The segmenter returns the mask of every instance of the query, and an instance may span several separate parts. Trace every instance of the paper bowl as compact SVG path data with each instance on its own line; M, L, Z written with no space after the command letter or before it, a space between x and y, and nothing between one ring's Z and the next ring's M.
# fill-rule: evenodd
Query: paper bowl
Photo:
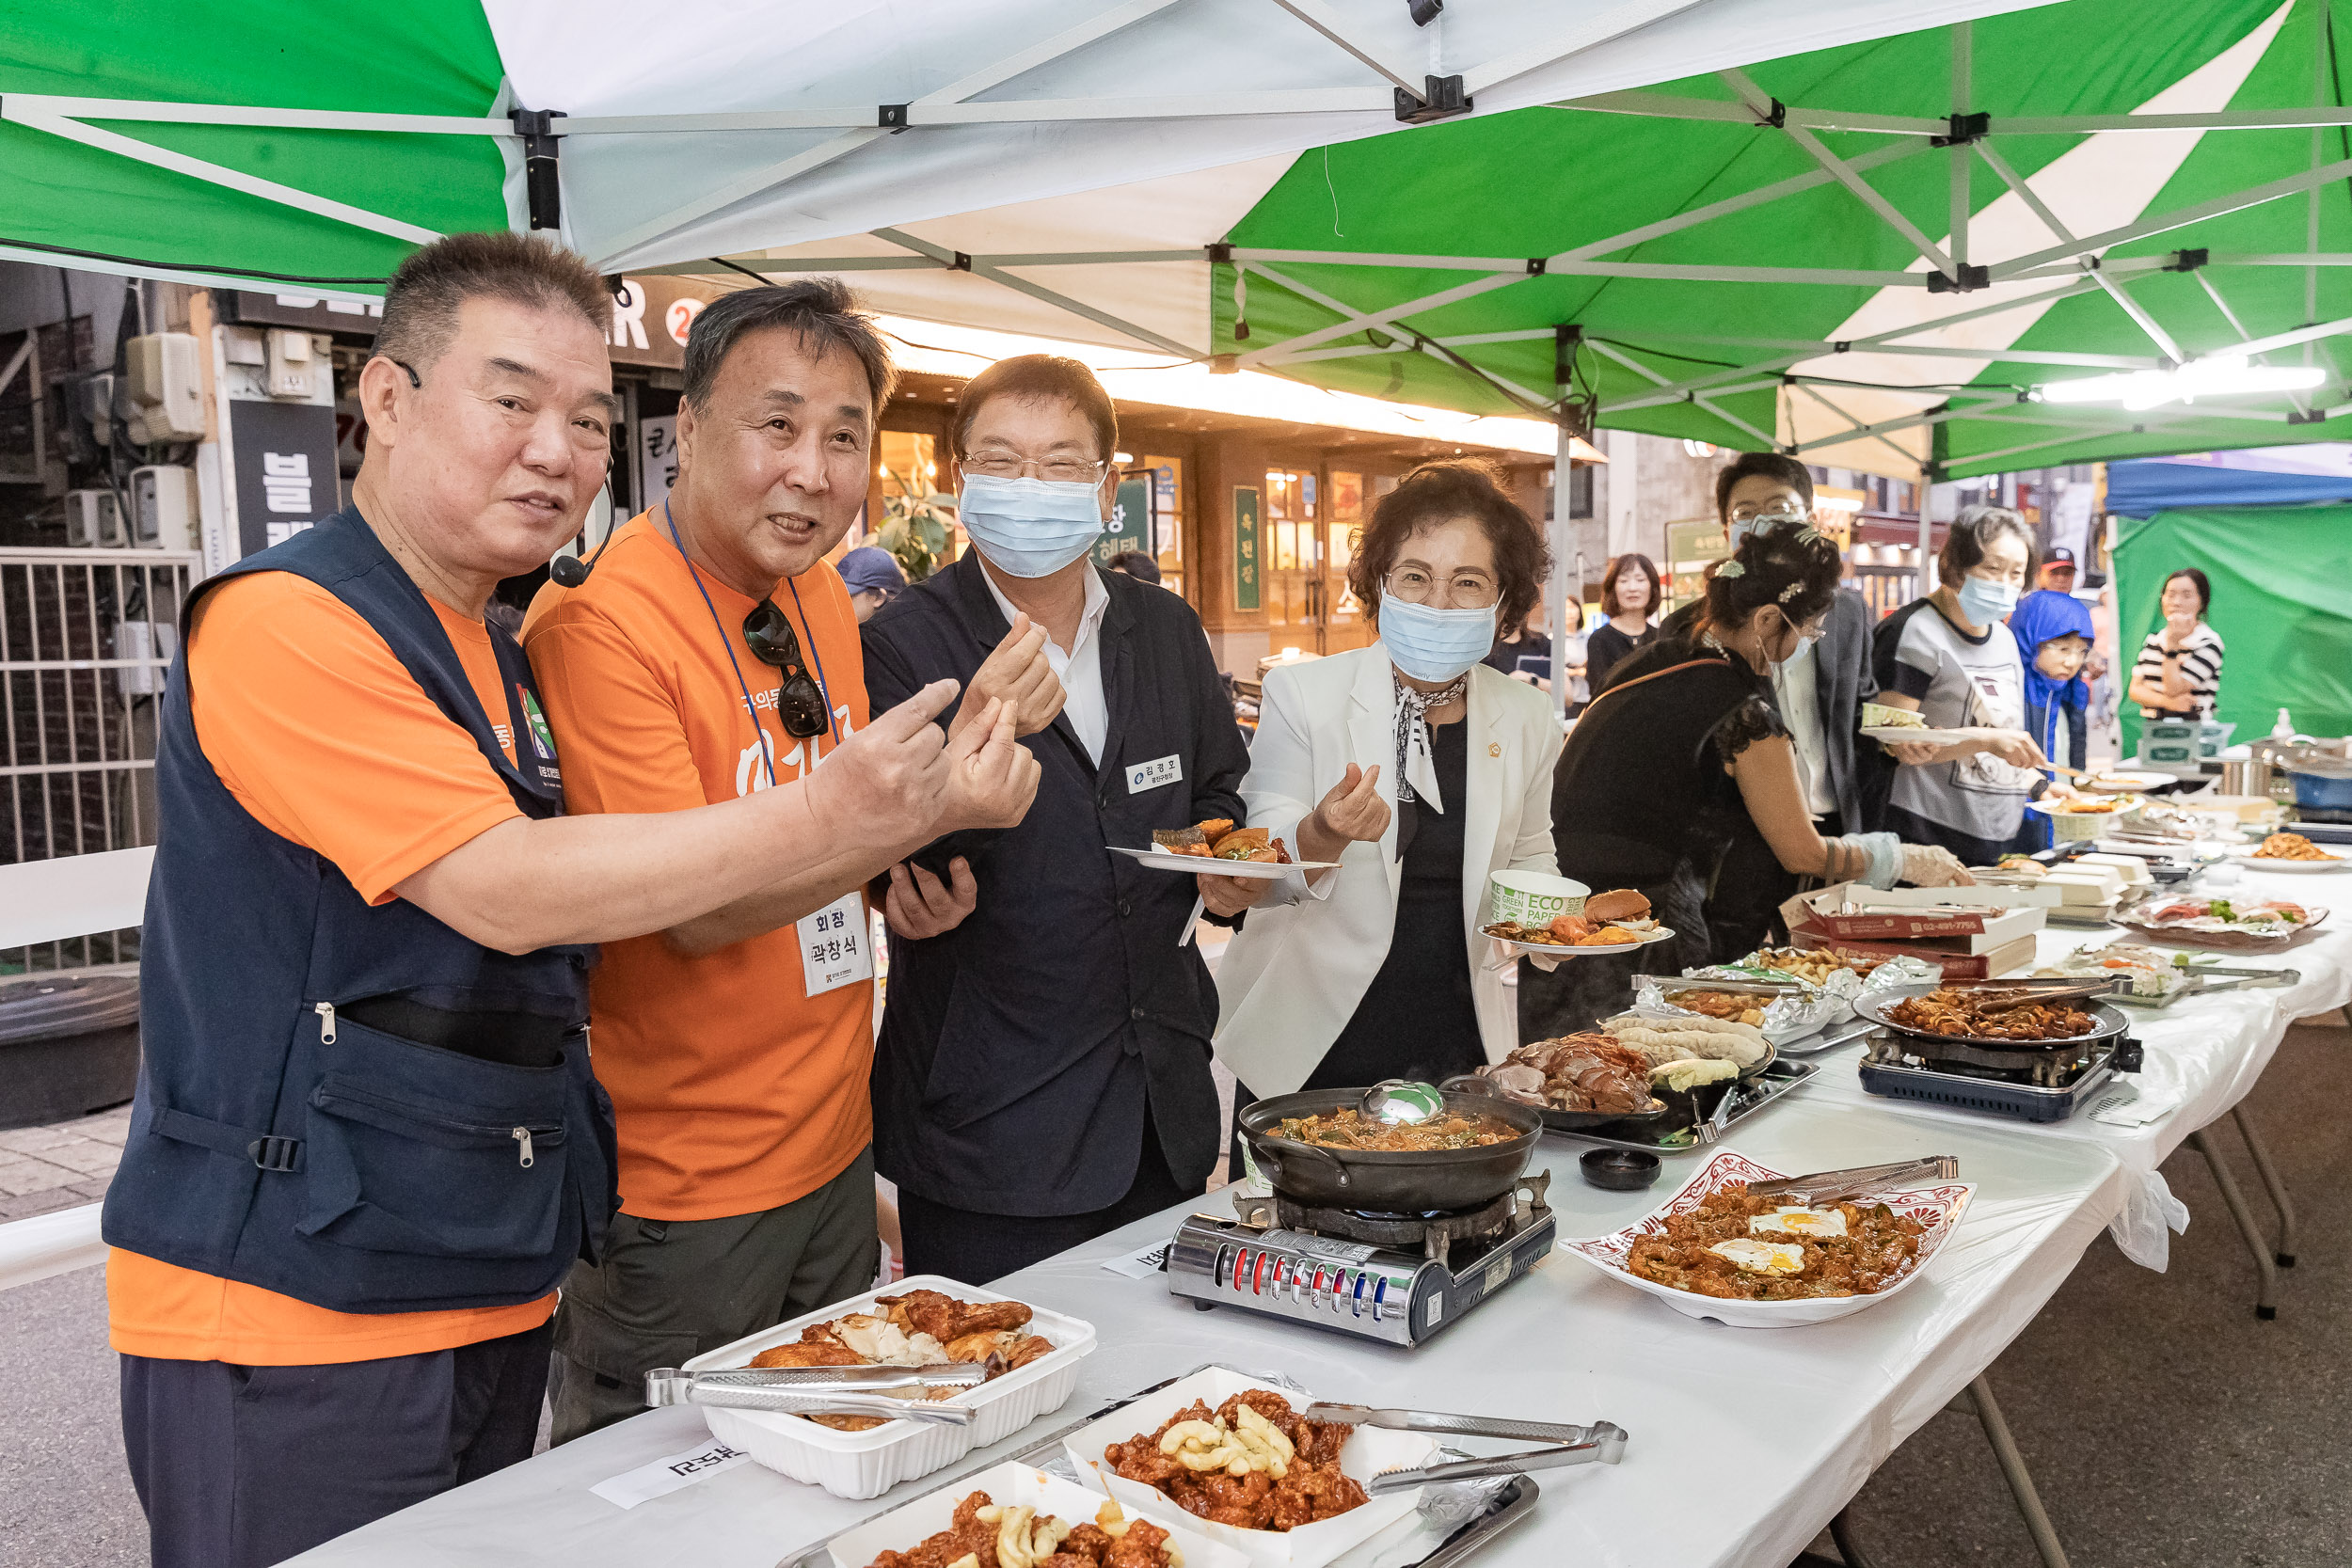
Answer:
M1209 1367L1069 1433L1064 1448L1078 1474L1135 1513L1186 1520L1188 1528L1270 1568L1322 1568L1415 1511L1422 1494L1419 1488L1370 1498L1364 1505L1341 1515L1287 1531L1246 1529L1195 1518L1156 1488L1112 1473L1102 1462L1105 1447L1155 1432L1174 1415L1199 1400L1214 1410L1234 1394L1253 1388L1277 1393L1299 1409L1313 1398L1270 1386L1223 1367ZM1438 1444L1427 1435L1358 1427L1341 1449L1342 1472L1361 1483L1382 1471L1422 1465L1434 1457Z
M910 1553L922 1541L950 1527L957 1507L975 1491L984 1491L997 1506L1031 1506L1039 1516L1057 1516L1073 1525L1094 1522L1104 1496L1014 1460L971 1475L836 1535L826 1544L835 1568L867 1568L884 1550ZM1130 1517L1144 1516L1170 1532L1169 1544L1181 1552L1186 1568L1248 1568L1249 1560L1234 1549L1210 1541L1194 1528L1198 1523L1173 1505L1148 1512L1120 1501L1121 1508Z
M1536 872L1505 870L1489 875L1487 924L1507 922L1518 925L1543 926L1561 915L1581 913L1591 889L1572 879Z
M1708 1196L1731 1184L1772 1180L1788 1174L1769 1169L1732 1150L1719 1152L1664 1204L1636 1225L1606 1236L1560 1243L1563 1249L1581 1258L1609 1276L1660 1298L1678 1313L1739 1327L1784 1327L1829 1322L1892 1298L1918 1279L1954 1232L1975 1190L1973 1183L1952 1182L1872 1196L1926 1227L1915 1264L1892 1285L1877 1293L1782 1302L1724 1300L1692 1293L1636 1275L1625 1265L1636 1239L1664 1232L1666 1216L1694 1210Z

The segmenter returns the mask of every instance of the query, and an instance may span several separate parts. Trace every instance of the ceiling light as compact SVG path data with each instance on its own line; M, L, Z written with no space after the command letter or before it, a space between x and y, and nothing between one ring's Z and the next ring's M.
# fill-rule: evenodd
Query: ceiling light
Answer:
M2193 360L2173 370L2126 372L2047 384L2032 389L2033 401L2059 404L2119 402L2126 410L2142 411L2174 402L2193 403L2196 398L2309 389L2325 382L2328 373L2320 367L2277 367L2253 365L2245 356L2212 356Z

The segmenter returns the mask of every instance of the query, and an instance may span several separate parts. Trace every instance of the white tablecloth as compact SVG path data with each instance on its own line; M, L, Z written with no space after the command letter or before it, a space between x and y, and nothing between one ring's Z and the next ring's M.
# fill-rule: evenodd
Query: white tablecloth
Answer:
M1726 1145L1788 1173L1951 1152L1979 1191L1958 1234L1905 1292L1835 1323L1784 1330L1736 1330L1687 1318L1562 1252L1420 1349L1388 1347L1233 1309L1197 1311L1154 1277L1130 1280L1098 1265L1172 1231L1181 1207L997 1283L996 1289L1093 1323L1101 1341L1063 1413L954 1467L967 1474L1103 1403L1207 1362L1285 1372L1320 1396L1360 1402L1557 1420L1613 1419L1632 1434L1622 1465L1537 1473L1543 1495L1535 1516L1480 1554L1480 1568L1575 1563L1783 1568L1897 1446L1983 1370L2033 1317L2124 1200L2122 1171L2102 1146L1995 1126L1942 1125L1798 1092L1735 1132ZM446 1568L558 1561L569 1568L764 1568L942 1481L945 1472L866 1503L846 1502L748 1463L625 1512L588 1493L596 1482L707 1438L694 1411L655 1411L376 1523L294 1560L310 1568ZM1537 1158L1554 1170L1551 1198L1564 1235L1600 1235L1639 1218L1698 1167L1699 1156L1677 1158L1649 1193L1605 1194L1581 1183L1571 1141L1547 1137ZM1226 1212L1220 1194L1196 1207Z
M2294 1020L2341 1007L2352 997L2352 869L2323 875L2266 874L2241 868L2198 886L2206 895L2278 896L2330 908L2327 922L2279 952L2211 949L2225 966L2297 970L2303 978L2294 987L2226 991L2185 999L2162 1009L2125 1008L2146 1051L2140 1080L2143 1094L2180 1099L2175 1111L2149 1124L2131 1128L2096 1120L2081 1111L2068 1120L2028 1129L2031 1134L2093 1142L2114 1153L2128 1178L2126 1201L2109 1227L2121 1251L2142 1265L2160 1271L2169 1263L2169 1231L2185 1227L2187 1212L2171 1194L2159 1167L2190 1134L2224 1116L2252 1089ZM1983 1114L1868 1095L1855 1073L1862 1048L1858 1043L1813 1058L1823 1069L1809 1094L1848 1103L1869 1104L1938 1122L2017 1126ZM2045 964L2076 947L2141 939L2119 927L2098 929L2046 927L2038 937L2038 961Z

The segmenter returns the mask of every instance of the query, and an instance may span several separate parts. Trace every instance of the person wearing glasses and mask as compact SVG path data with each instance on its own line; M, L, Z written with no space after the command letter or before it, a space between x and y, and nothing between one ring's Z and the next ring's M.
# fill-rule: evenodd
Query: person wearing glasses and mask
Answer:
M1772 673L1772 701L1788 734L1816 832L1826 839L1876 827L1891 766L1878 747L1859 739L1861 706L1878 696L1871 654L1871 611L1860 594L1841 587L1831 599L1818 644L1808 641ZM1735 548L1750 532L1812 526L1815 484L1805 465L1779 453L1740 453L1716 475L1715 495L1726 545ZM1766 937L1785 934L1778 908L1798 887L1799 879L1786 870L1760 836L1743 836L1733 843L1710 890L1706 916L1721 945L1746 952ZM1703 598L1676 611L1663 626L1668 634L1690 639L1706 609Z
M608 944L592 982L597 1069L616 1105L622 1202L599 1263L573 1269L556 1320L551 1394L554 1441L563 1443L644 1409L644 1375L866 1289L879 1267L870 1102L874 969L865 883L941 831L1016 824L1037 787L1038 763L1015 741L1013 704L965 702L948 742L950 768L937 821L902 819L875 800L882 845L828 844L837 827L810 816L800 831L823 851L807 872L647 937ZM675 483L663 503L617 530L576 587L550 583L533 603L525 638L564 755L573 813L659 812L755 796L827 771L869 721L857 618L846 582L825 560L865 503L874 432L894 374L880 335L837 281L745 289L714 301L695 320L686 346Z
M908 1270L983 1283L1203 1192L1219 1139L1217 1100L1209 1067L1217 1000L1190 932L1197 904L1227 917L1248 906L1264 882L1147 869L1114 848L1150 847L1154 831L1239 816L1248 752L1199 619L1184 598L1096 564L1093 552L1116 500L1117 419L1108 395L1086 366L1061 357L1025 355L990 366L964 388L956 417L961 522L974 548L884 607L863 628L867 681L878 704L946 678L1012 704L1043 772L1035 803L1017 828L950 834L890 874L890 980L873 1075L878 1168L897 1184ZM1025 622L1042 630L1051 678L1033 687L993 668L991 651Z
M1816 828L1787 725L1772 703L1772 672L1823 633L1842 567L1835 543L1809 527L1751 531L1709 572L1701 612L1686 636L1669 635L1627 661L1581 718L1556 768L1549 807L1561 872L1595 889L1631 888L1646 896L1659 922L1676 935L1629 953L1566 962L1551 973L1523 967L1518 990L1519 1032L1530 1039L1583 1029L1629 1004L1636 974L1666 974L1741 957L1756 934L1710 930L1702 906L1731 849L1753 837L1785 873L1889 888L1899 879L1918 886L1966 883L1970 879L1949 853L1878 832L1823 837Z
M1433 1082L1502 1059L1519 1041L1510 995L1481 929L1491 872L1554 872L1549 792L1563 735L1545 695L1483 663L1500 624L1518 624L1548 578L1548 556L1539 532L1484 464L1458 459L1422 466L1378 500L1349 569L1350 586L1377 626L1378 641L1364 648L1269 671L1243 795L1250 822L1290 841L1301 860L1337 863L1337 868L1286 876L1229 944L1217 975L1225 1010L1217 1054L1242 1084L1235 1101L1403 1078Z
M1882 704L1920 713L1930 728L1970 731L1966 739L1945 746L1913 743L1891 747L1901 761L1885 812L1885 825L1907 839L1943 845L1970 865L1993 865L2019 834L2027 802L2055 786L2035 771L2049 765L2041 748L2026 731L2026 682L2018 643L2003 624L2032 570L2033 535L2019 514L1997 506L1971 505L1958 514L1938 557L1940 586L1888 616L1874 632L1874 662Z

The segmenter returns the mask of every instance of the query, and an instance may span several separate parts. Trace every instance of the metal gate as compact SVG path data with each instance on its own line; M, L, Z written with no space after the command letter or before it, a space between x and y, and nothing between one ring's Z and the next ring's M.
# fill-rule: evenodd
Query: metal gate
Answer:
M0 549L0 766L8 795L0 818L0 864L151 845L155 830L153 778L157 703L180 642L181 610L199 564L197 555L142 549ZM133 928L0 952L0 974L130 961L137 957L138 931Z

